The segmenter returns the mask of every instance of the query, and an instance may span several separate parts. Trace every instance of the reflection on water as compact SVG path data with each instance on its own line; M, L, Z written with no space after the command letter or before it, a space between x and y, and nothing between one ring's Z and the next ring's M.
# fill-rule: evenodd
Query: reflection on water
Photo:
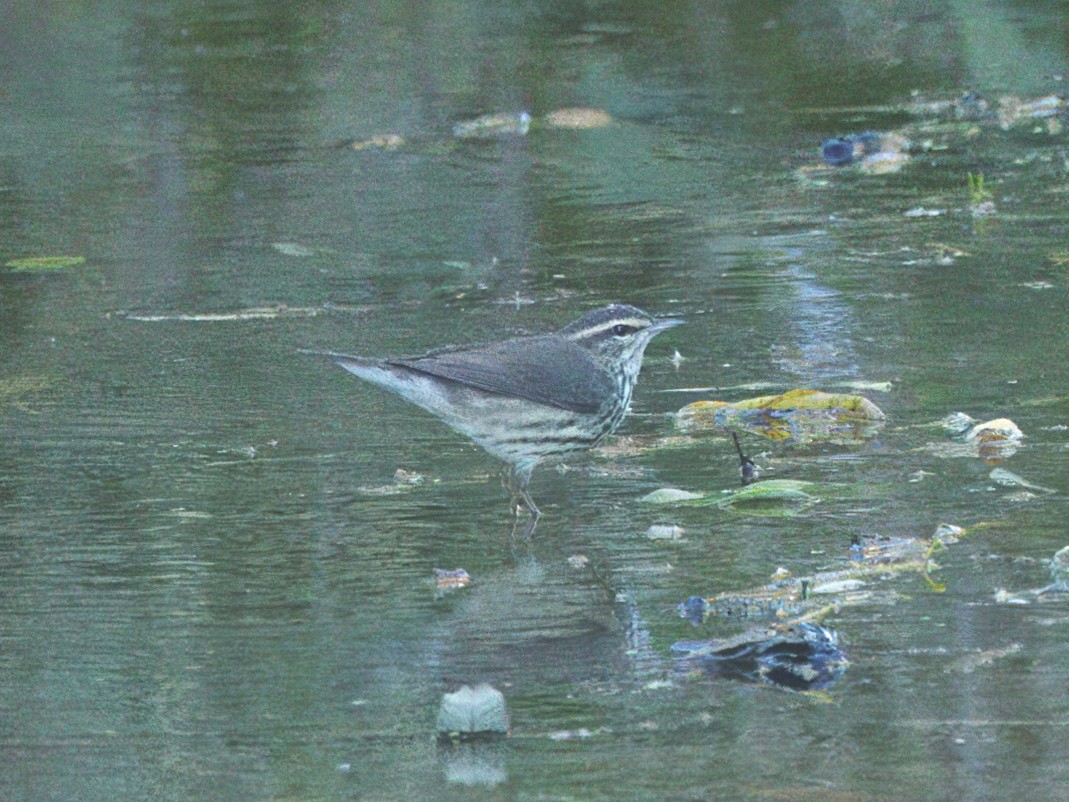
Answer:
M1064 20L1030 8L971 9L968 22L910 1L888 8L849 2L736 6L460 7L168 4L67 9L19 5L6 26L0 190L0 264L24 257L85 257L67 268L0 271L0 752L0 796L13 799L230 798L436 799L479 792L559 799L759 798L834 793L870 798L1065 796L1066 602L1027 594L1050 583L1050 558L1065 545L1066 372L1063 114L1004 129L994 119L929 130L900 171L878 176L823 166L818 145L829 137L925 125L902 104L972 92L1042 97L1059 89L1046 74L1064 61ZM536 539L512 550L496 464L433 419L298 352L303 347L388 355L552 329L614 299L689 321L650 346L631 416L609 449L533 479L544 514ZM873 581L870 598L826 616L851 665L821 696L790 693L719 674L678 675L670 644L736 637L748 624L720 618L696 627L676 615L680 601L761 586L781 566L800 576L836 569L854 536L929 537L945 521L970 533L934 557L938 569ZM702 397L739 397L860 380L870 382L887 424L864 445L774 443L743 435L766 477L814 481L824 500L792 518L757 517L715 506L652 508L636 500L659 486L715 493L737 486L737 453L729 438L682 436L664 414ZM488 754L443 754L432 732L442 692L485 680L504 692L513 733ZM938 422L951 413L1012 418L1026 436L1001 466L953 449ZM487 113L530 113L527 133L457 141L452 127ZM605 109L612 125L572 131L541 124L555 108ZM469 572L469 587L437 593L434 568ZM983 174L992 207L976 215L967 175ZM403 145L355 150L348 143L396 135ZM388 493L399 467L425 479ZM709 386L746 389L697 394L660 391ZM997 466L1028 484L997 482Z

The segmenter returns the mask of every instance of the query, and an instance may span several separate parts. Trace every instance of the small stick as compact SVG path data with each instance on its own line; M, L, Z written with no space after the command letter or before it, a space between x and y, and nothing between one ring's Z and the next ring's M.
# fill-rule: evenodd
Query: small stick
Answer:
M744 454L738 436L733 430L732 435L739 457L739 469L742 486L746 486L757 480L758 474L755 462L748 456Z

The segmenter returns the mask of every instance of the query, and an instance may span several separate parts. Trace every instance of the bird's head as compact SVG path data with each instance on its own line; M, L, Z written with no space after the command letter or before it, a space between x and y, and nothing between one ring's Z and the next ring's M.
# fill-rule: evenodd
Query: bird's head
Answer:
M590 352L594 357L611 369L619 369L637 376L646 346L654 336L670 328L682 324L683 320L670 318L656 319L639 309L629 305L615 304L589 312L557 333Z

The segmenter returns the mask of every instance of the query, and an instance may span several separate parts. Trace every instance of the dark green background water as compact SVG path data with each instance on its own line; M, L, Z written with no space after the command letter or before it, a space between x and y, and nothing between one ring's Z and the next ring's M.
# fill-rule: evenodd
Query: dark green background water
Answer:
M1067 605L996 606L993 591L1046 585L1048 557L1067 543L1067 267L1067 135L1038 125L955 127L898 174L799 176L827 136L917 123L891 106L923 98L1063 92L1069 19L1062 4L873 2L457 3L4 3L0 8L0 263L29 256L84 255L84 265L52 272L0 272L0 798L15 800L218 799L1054 799L1069 795ZM636 499L661 485L713 491L736 484L732 446L715 438L624 456L601 454L537 474L532 489L545 514L536 539L516 556L506 546L507 510L491 461L437 421L297 350L303 346L383 355L556 328L614 299L690 321L652 343L625 436L671 434L666 413L705 395L662 391L699 386L829 387L845 381L892 382L891 391L868 393L890 418L877 440L860 446L799 448L745 440L776 477L856 484L864 493L791 519L746 518L714 509L651 510ZM682 598L758 585L780 564L800 574L835 563L854 534L930 535L938 523L995 521L939 557L944 594L911 576L898 581L899 602L846 607L834 618L852 666L823 699L721 680L669 682L668 644L731 632L722 625L694 631L675 615ZM432 738L439 696L457 681L489 681L507 694L514 736L481 759L495 781L468 786ZM1028 437L1004 467L1059 493L1015 502L977 457L946 458L944 432L922 426L955 411L1014 419ZM452 124L484 113L527 110L535 117L576 104L610 111L613 127L457 143ZM595 575L566 561L584 554L602 579L631 596L642 626L634 633ZM475 578L468 590L436 599L431 569L463 566ZM143 320L139 317L223 314L282 305L290 311L260 320ZM997 212L979 219L970 213L967 173L983 174ZM399 467L426 475L426 483L401 495L375 495ZM391 132L404 137L401 149L355 151L338 144ZM651 523L683 525L685 543L647 540ZM960 660L1016 644L1016 653L968 671ZM968 253L943 265L942 245Z

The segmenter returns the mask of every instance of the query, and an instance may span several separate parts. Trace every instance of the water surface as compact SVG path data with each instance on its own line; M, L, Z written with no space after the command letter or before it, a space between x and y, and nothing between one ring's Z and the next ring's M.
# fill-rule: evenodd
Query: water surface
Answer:
M35 256L85 256L85 264L53 271L0 268L0 796L15 799L775 799L825 795L851 799L1050 798L1066 795L1067 604L997 605L994 592L1045 586L1048 558L1066 543L1066 135L1044 122L951 121L896 174L820 170L819 143L828 136L922 126L904 107L916 98L1040 96L1061 90L1066 17L1019 3L931 13L927 4L534 4L510 11L493 4L273 3L12 7L5 30L0 161L0 262ZM497 465L437 421L298 348L389 354L555 329L610 300L689 320L650 345L634 407L613 448L537 474L531 488L545 514L535 540L512 549ZM895 597L842 608L830 618L852 663L841 681L819 696L672 673L670 643L730 635L740 625L717 620L695 630L675 613L680 600L762 584L781 565L800 575L840 564L853 535L929 536L942 521L976 529L938 558L943 593L918 575L894 580ZM788 445L743 437L767 475L856 488L795 518L755 518L709 508L652 509L637 500L658 486L717 492L737 485L734 447L723 437L678 439L668 414L690 401L861 381L891 384L867 393L889 417L876 439L854 445ZM439 697L459 681L496 685L511 704L512 737L469 756L438 749L433 732ZM983 459L951 454L937 421L953 411L1015 420L1027 437L1002 467L1058 492L1027 498L992 481ZM457 142L452 125L484 113L527 110L535 118L570 105L606 110L615 124L581 132L534 125L527 135ZM431 571L459 567L475 578L470 588L441 597ZM967 174L983 175L994 211L977 215ZM681 543L647 539L648 526L669 522L687 530ZM398 134L402 147L353 150L348 142ZM389 494L397 468L423 475L423 484Z

